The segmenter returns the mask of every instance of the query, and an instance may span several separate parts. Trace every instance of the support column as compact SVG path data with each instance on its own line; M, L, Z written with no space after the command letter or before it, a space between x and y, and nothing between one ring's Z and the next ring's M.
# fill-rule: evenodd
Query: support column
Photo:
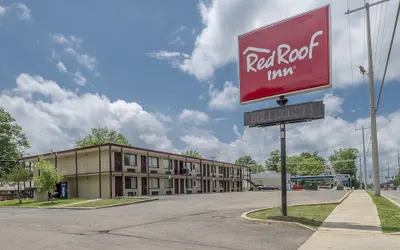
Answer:
M124 189L125 185L124 174L124 157L123 148L121 145L121 162L122 160L121 165L122 165L121 176L121 184L122 196L124 196Z
M202 160L204 159L200 159L200 170L201 176L200 175L201 178L201 182L200 180L201 186L201 193L203 193L203 164Z
M187 157L185 157L184 168L186 169L185 173L185 177L184 190L184 194L187 194L187 181L188 171L189 169L187 167Z
M99 162L99 166L98 170L99 172L98 171L99 179L99 198L102 198L101 185L102 184L101 181L102 178L101 173L101 148L99 145L98 152L99 159L98 157Z
M111 144L109 144L109 180L110 194L110 198L112 198L112 159Z
M76 198L79 198L79 185L78 170L78 158L77 149L75 149L75 167L76 173L75 177L76 181L75 185L76 191Z
M55 168L57 169L58 168L58 164L57 153L55 153Z
M147 150L146 156L146 160L147 176L147 194L149 197L151 193L150 190L150 178L149 163L149 153Z

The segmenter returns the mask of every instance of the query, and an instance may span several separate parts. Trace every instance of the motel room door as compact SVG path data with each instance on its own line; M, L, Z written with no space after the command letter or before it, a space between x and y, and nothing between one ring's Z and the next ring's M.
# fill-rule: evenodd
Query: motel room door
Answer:
M141 180L141 195L148 195L147 192L147 177L142 177Z
M116 197L124 195L122 193L122 177L120 176L115 176L115 195Z

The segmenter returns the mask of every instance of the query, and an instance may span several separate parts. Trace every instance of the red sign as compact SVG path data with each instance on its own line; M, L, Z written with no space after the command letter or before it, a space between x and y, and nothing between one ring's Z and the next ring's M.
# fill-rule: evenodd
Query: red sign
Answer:
M239 58L239 69L240 103L243 104L275 98L282 96L294 95L300 93L314 91L331 87L330 35L330 6L328 5L311 11L267 26L242 35L238 36Z

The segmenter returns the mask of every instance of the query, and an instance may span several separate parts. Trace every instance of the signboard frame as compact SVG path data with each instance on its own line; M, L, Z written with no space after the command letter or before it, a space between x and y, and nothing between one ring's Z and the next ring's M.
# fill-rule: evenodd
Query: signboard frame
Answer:
M255 127L262 127L273 126L285 123L285 124L296 123L314 120L321 119L325 119L325 104L321 101L315 101L313 102L309 102L284 106L271 108L262 109L246 112L244 114L244 126ZM321 107L316 108L316 112L319 108L320 113L307 115L308 114L304 114L304 116L291 119L289 118L278 120L273 120L268 122L264 122L256 123L252 124L251 119L251 115L259 113L259 115L263 115L263 112L270 112L269 115L270 118L273 111L288 113L290 108L294 108L298 107L300 108L304 108L303 112L306 112L307 106L310 107L317 106Z

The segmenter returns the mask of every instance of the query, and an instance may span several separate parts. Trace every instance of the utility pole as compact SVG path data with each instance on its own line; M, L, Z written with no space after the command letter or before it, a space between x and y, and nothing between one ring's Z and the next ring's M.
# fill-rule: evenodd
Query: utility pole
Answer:
M388 160L388 170L387 177L388 183L390 179L389 180L390 176L390 164Z
M362 175L361 160L361 155L359 158L359 169L360 171L359 176L361 189L363 189L363 185ZM366 185L367 184L364 185L365 187Z
M363 160L364 176L364 180L365 186L364 184L364 189L367 190L367 179L366 162L366 157L365 142L365 138L364 134L365 136L364 130L366 129L363 125L361 129L356 129L356 131L358 130L362 130L362 134L363 150Z
M360 65L360 74L367 74L369 79L370 105L371 134L372 154L373 176L374 192L374 196L380 196L381 192L380 193L379 169L378 146L377 132L376 115L375 103L374 84L373 62L372 55L371 27L370 20L370 7L389 1L390 0L383 0L370 4L367 1L364 6L353 10L349 10L344 14L349 14L360 10L365 9L366 26L367 34L368 58L368 73L366 73L364 68Z

